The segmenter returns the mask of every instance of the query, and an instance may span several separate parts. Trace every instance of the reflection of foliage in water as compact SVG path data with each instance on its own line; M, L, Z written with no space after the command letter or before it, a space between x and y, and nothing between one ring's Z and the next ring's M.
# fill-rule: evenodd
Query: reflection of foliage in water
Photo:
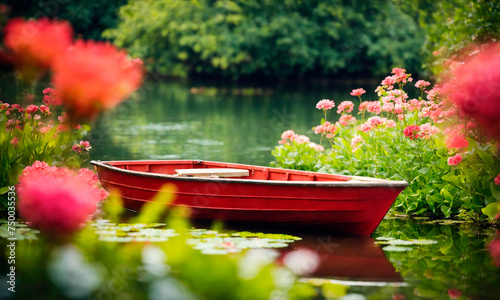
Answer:
M385 219L375 231L374 236L396 239L407 242L405 246L412 249L404 252L390 251L386 252L389 259L413 289L410 293L416 296L425 298L444 299L449 297L449 293L460 293L466 296L485 298L500 294L500 273L498 268L493 265L489 253L485 250L488 243L494 236L494 230L477 228L476 224L461 222L457 224L444 224L440 221L433 221L423 218L415 221L396 219ZM437 241L437 243L429 242L417 244L411 241L422 241L423 238L427 241Z

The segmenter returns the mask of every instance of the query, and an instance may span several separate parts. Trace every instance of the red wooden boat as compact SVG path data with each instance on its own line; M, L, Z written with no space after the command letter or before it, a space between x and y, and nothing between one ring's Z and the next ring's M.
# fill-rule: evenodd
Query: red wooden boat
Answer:
M305 229L370 235L381 221L398 195L408 184L404 181L393 181L364 177L338 175L238 164L191 160L169 160L165 161L91 161L96 166L102 186L111 193L118 189L126 207L132 209L139 209L146 202L150 201L163 185L169 183L177 187L176 197L172 206L185 206L191 208L191 218L205 220L222 220L228 222L256 222Z

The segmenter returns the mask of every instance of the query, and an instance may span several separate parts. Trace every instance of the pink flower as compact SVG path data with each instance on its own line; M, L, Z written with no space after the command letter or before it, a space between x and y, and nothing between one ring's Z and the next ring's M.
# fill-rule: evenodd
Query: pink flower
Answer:
M418 80L415 85L416 88L425 89L425 87L429 86L430 84L430 82L423 80Z
M343 112L351 113L354 107L354 106L353 102L349 101L344 101L338 106L337 113L339 114Z
M393 120L389 120L386 122L386 126L389 128L397 127L396 126L396 122Z
M52 237L63 237L77 231L90 216L95 212L97 203L108 196L107 192L98 187L98 177L91 171L87 169L80 169L77 174L70 170L65 168L51 167L44 162L36 161L33 165L25 168L19 178L18 194L19 198L19 210L22 216L31 227L35 228Z
M88 141L81 141L77 144L74 144L71 149L79 154L83 151L81 150L88 151L91 149L90 144Z
M284 140L290 139L294 136L296 135L294 131L292 130L288 130L284 132L283 132L281 136L281 139Z
M9 142L15 146L19 145L18 144L18 137L15 137Z
M33 178L25 179L21 182L18 190L19 202L19 210L22 217L28 223L30 227L35 228L47 235L57 238L61 238L71 234L79 230L82 226L97 209L98 196L93 193L85 182L75 177L68 177L63 180L49 176L40 176Z
M488 137L500 142L500 91L499 87L500 77L500 43L488 45L478 54L471 57L462 65L454 70L453 73L455 79L453 82L455 88L451 89L448 98L455 105L466 115L476 120Z
M448 158L447 163L448 161L448 165L458 165L462 160L462 156L459 154L457 154L453 156Z
M108 43L88 41L78 41L62 55L55 60L53 71L53 82L55 89L60 97L72 122L76 123L81 120L92 120L102 111L116 107L120 103L140 86L143 76L142 61L130 59L125 52Z
M63 103L62 102L59 96L55 90L49 87L43 90L44 97L43 98L43 103L48 106L53 105L60 105Z
M358 96L358 97L367 92L362 88L357 88L359 89L353 89L351 93L349 94L353 96Z
M370 131L372 128L368 125L366 123L362 123L364 124L359 125L357 129L361 131L366 132Z
M431 136L436 134L439 133L439 129L435 126L434 126L429 123L425 123L420 126L421 132L421 137L427 139Z
M339 124L343 126L348 126L350 124L354 124L356 122L356 118L351 115L347 114L346 115L342 115L339 120Z
M326 121L324 124L316 126L315 129L314 128L316 134L335 134L337 127L333 124L329 123L331 122Z
M496 178L495 177L494 182L496 185L500 185L500 174L498 174Z
M34 105L29 105L26 109L26 113L31 114L37 113L35 112L38 110L38 106Z
M51 114L50 110L47 106L43 105L39 105L41 106L39 108L41 112L45 115L49 115Z
M327 99L322 99L324 100L320 100L316 105L316 108L319 109L328 110L334 107L335 107L334 101Z
M351 146L354 150L355 149L357 148L357 144L363 141L364 141L362 137L360 136L354 136L351 140Z
M382 86L390 86L394 84L395 82L396 84L396 79L392 76L387 76L381 83Z
M314 150L319 151L323 151L325 150L323 146L321 145L320 145L313 143L309 143L309 146L313 148Z
M64 53L72 43L72 31L71 26L68 22L62 21L54 21L47 18L42 18L38 20L24 20L20 18L12 18L5 26L4 44L9 51L17 69L22 74L24 79L30 81L40 76L44 70L52 66L56 58Z
M453 148L459 149L462 148L467 148L469 145L469 143L465 137L460 133L456 131L454 132L453 132L447 137L445 142L448 149Z
M420 138L421 136L419 133L421 129L420 126L416 125L411 125L409 126L408 126L403 130L404 136L408 138L413 140L414 139Z
M293 141L294 141L298 144L309 143L310 141L310 140L307 136L303 135L297 135L299 136L295 137Z
M378 101L374 101L370 102L368 101L364 103L367 103L367 111L370 112L377 114L380 114L382 110L381 105L382 104Z
M279 144L286 144L286 143L288 140L293 141L298 135L292 130L288 130L284 132L283 132L281 136L282 141L279 141Z

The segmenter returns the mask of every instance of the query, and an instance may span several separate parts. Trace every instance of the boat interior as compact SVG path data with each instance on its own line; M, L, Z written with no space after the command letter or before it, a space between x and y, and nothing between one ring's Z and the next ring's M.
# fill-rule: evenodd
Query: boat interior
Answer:
M232 178L262 180L295 181L350 181L352 177L342 175L326 174L314 172L291 170L267 167L206 161L190 160L178 160L176 161L115 161L101 162L112 166L127 170L157 174L169 175L179 177L218 178Z

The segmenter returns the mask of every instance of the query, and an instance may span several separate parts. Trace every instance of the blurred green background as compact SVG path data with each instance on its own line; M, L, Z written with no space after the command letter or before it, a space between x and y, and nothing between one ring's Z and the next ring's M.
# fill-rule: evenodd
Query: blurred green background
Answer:
M253 79L296 79L355 77L370 77L388 74L392 67L404 67L412 73L428 76L441 72L442 57L448 57L469 44L497 39L500 32L500 1L467 1L463 0L441 1L422 0L416 1L388 0L363 1L321 0L147 0L140 1L112 0L93 1L61 0L42 1L36 0L7 0L3 2L11 7L10 16L59 18L70 21L78 37L89 39L108 39L118 46L126 48L130 54L143 59L148 71L171 77L212 77L244 80Z

